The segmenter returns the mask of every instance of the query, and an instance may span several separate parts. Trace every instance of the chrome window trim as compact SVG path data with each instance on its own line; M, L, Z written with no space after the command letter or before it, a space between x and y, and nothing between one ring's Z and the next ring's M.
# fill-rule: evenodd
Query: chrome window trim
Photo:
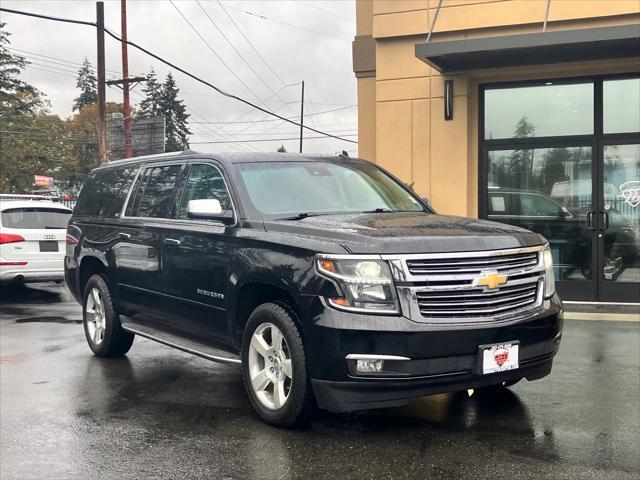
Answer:
M205 160L201 160L194 163L188 162L181 163L177 162L169 163L155 163L148 166L145 164L140 167L132 185L128 193L120 218L133 220L156 221L161 221L162 223L179 224L188 222L200 225L205 225L222 226L231 228L237 226L238 222L238 216L232 194L222 170L215 164ZM234 220L233 224L227 224L221 221L215 220L193 219L187 219L160 217L152 217L128 216L124 215L134 186L139 176L145 169L145 167L152 168L176 164L190 167L193 165L209 165L219 171L229 195ZM184 188L181 193L180 201L184 192Z

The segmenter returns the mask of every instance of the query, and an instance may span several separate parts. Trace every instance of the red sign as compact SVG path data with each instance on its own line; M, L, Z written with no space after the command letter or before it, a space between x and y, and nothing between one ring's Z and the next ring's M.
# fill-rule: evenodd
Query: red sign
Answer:
M37 186L53 188L54 186L54 181L53 177L40 175L34 175L34 186Z

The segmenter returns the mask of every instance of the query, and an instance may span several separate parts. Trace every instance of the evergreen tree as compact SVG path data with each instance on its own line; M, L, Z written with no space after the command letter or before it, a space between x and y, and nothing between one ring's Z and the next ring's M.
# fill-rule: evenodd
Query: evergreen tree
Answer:
M160 107L162 92L162 85L158 83L156 74L153 68L146 76L145 87L144 85L143 92L145 97L141 102L138 110L139 116L151 118L160 116L162 115Z
M5 29L6 23L0 23L0 115L6 119L12 116L17 116L27 114L33 114L37 108L42 107L42 100L39 92L33 87L19 78L21 71L29 64L24 57L12 53L7 49L11 42L9 39L10 34Z
M81 111L85 106L97 103L97 79L95 74L88 59L85 57L82 66L79 70L78 73L76 86L80 89L80 95L73 100L72 111Z
M159 105L160 113L165 119L165 151L167 152L187 150L189 147L188 138L191 133L188 128L188 120L189 114L186 113L186 108L182 100L178 99L179 90L171 73L168 73L162 88Z
M511 178L511 186L515 188L526 190L532 188L532 180L534 164L534 155L535 149L515 149L511 155L510 160L508 173ZM514 138L522 138L533 137L535 134L535 128L533 124L529 122L527 117L523 116L516 125L514 133Z

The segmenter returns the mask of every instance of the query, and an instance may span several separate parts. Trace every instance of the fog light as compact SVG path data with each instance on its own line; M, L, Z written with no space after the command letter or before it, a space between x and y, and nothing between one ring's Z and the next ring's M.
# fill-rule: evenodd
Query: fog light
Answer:
M383 360L357 360L356 369L358 373L378 373L382 372L383 368L384 362Z

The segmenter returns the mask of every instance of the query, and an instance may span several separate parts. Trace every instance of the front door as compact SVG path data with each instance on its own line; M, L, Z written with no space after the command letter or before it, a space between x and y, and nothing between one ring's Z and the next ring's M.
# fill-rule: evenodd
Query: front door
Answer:
M610 301L640 302L640 138L622 141L610 139L599 144L598 181L598 206L597 225L599 301Z
M230 341L227 321L226 300L234 241L235 227L216 220L192 219L187 215L187 205L190 200L203 199L218 199L224 209L232 209L232 202L220 169L215 165L208 163L192 163L178 203L176 218L166 230L163 245L163 267L165 274L165 285L168 301L167 313L173 329L183 335L207 340L211 343L223 346Z

